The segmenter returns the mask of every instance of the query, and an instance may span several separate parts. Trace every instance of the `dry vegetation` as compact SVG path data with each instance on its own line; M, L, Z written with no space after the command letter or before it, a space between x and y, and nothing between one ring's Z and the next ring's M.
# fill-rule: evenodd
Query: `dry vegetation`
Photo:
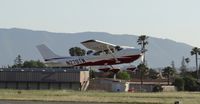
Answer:
M173 104L175 100L176 101L180 101L184 104L199 104L200 100L200 92L171 92L151 93L115 93L105 92L95 91L81 92L77 91L59 90L60 91L54 90L6 90L0 90L1 94L0 95L0 99L3 100L23 100L42 101L63 101L82 102L105 102L122 103L141 104Z

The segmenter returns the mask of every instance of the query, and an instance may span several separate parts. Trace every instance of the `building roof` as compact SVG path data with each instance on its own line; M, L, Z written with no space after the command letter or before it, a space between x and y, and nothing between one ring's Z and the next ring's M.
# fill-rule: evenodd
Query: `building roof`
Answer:
M88 71L88 69L84 68L80 68L82 69L74 67L72 68L0 68L0 72L5 72L3 71L8 72L77 72L84 71Z

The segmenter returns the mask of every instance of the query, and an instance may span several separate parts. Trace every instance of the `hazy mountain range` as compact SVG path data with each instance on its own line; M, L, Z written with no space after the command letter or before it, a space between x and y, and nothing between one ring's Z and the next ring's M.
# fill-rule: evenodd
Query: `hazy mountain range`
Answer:
M28 60L32 59L37 60L42 60L42 58L37 50L35 46L41 44L45 44L50 48L56 53L64 56L69 55L68 53L68 49L75 46L78 46L82 48L86 48L79 43L81 42L90 39L95 39L100 40L118 45L124 45L137 47L140 48L137 44L137 40L138 36L134 35L122 34L111 34L103 32L91 32L69 33L57 33L42 31L36 31L24 29L13 28L11 29L0 29L0 65L2 66L11 65L14 63L13 61L18 54L20 54L24 60ZM180 43L172 40L151 37L147 40L149 41L148 50L146 57L147 57L148 65L151 67L164 67L170 65L171 65L172 59L175 63L175 66L178 67L180 66L181 62L183 56L187 57L191 57L190 55L190 51L193 47L189 45L184 43ZM194 66L192 61L190 65L190 66ZM132 64L136 64L138 63L134 63ZM193 56L192 59L193 61Z

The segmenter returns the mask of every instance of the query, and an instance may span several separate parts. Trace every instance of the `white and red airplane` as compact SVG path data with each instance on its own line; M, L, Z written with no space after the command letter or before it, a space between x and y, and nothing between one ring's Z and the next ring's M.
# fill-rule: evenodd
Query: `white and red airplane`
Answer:
M62 67L81 66L101 66L101 65L105 66L109 66L117 64L130 63L140 58L141 55L142 57L142 53L140 49L137 49L133 47L124 46L120 46L97 40L88 40L80 43L89 49L94 50L94 52L89 53L85 56L78 56L64 57L57 55L46 46L44 44L40 45L37 46L38 49L45 61L48 66L55 67Z

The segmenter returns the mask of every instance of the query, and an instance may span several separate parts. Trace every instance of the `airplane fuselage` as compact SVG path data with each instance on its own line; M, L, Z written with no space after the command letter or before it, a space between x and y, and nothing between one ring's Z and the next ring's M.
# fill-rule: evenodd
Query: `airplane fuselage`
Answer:
M113 65L118 64L129 63L134 61L138 59L141 55L141 51L139 49L131 48L126 48L119 51L116 51L112 53L103 53L103 52L100 54L93 54L85 56L81 56L63 57L59 57L48 59L45 60L48 65L48 66L55 67L63 67L80 66L91 66L108 65Z

